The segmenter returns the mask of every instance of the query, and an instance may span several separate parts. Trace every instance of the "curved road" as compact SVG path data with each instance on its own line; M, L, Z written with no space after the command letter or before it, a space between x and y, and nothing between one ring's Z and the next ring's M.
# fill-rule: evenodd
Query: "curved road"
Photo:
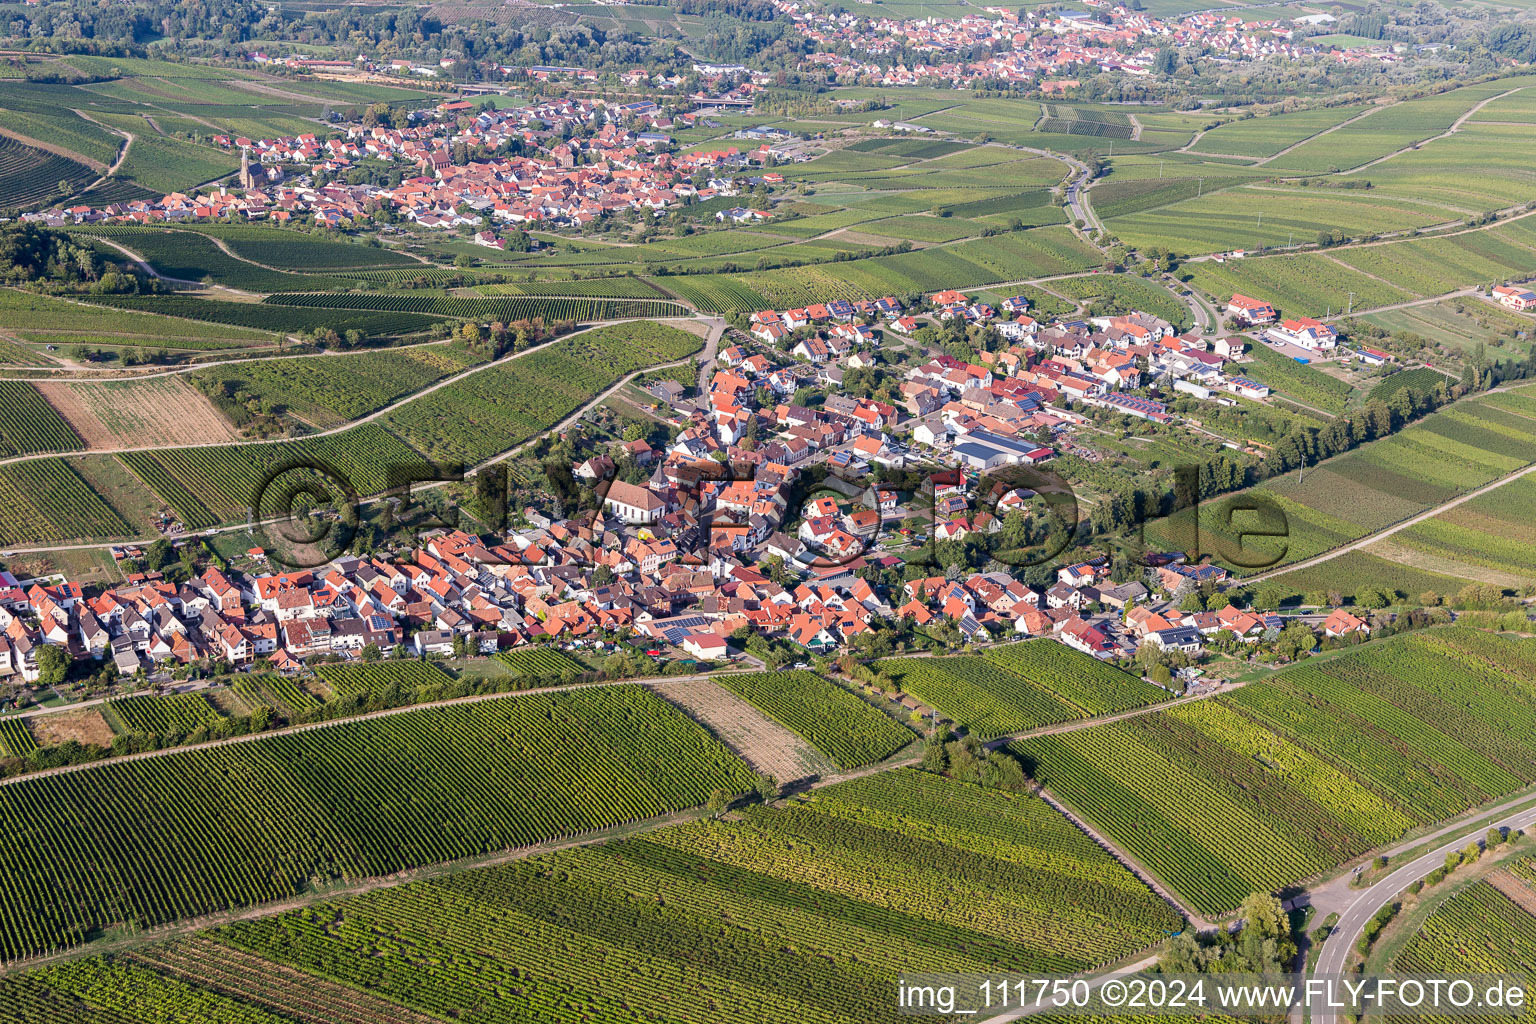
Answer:
M1443 866L1447 852L1462 849L1468 842L1482 839L1488 827L1517 830L1536 824L1536 806L1513 814L1490 825L1459 833L1455 839L1441 844L1397 869L1375 884L1358 892L1339 912L1339 922L1325 943L1313 973L1317 975L1342 974L1367 922L1411 884ZM1326 1007L1313 1009L1312 1024L1336 1024L1336 1013Z

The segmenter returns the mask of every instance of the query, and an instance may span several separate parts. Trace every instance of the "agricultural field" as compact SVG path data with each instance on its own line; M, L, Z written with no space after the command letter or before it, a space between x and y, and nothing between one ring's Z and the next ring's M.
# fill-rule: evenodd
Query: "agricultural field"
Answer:
M569 657L555 650L533 647L507 649L494 657L514 678L525 680L534 685L559 683L567 676L579 676L585 672L582 666Z
M174 734L187 734L216 721L221 717L203 693L191 692L164 696L132 696L110 700L103 707L103 715L115 733L168 736Z
M1458 383L1458 379L1428 367L1418 367L1392 373L1373 386L1365 397L1367 401L1379 400L1385 401L1397 392L1406 389L1413 389L1423 393L1430 393L1443 383L1448 389Z
M250 361L197 371L190 377L204 393L257 396L266 408L281 409L319 428L332 428L390 404L437 381L465 370L477 361L467 350L453 345L431 345L363 353Z
M0 381L0 455L11 455L78 450L85 446L81 438L57 409L52 406L38 386L23 381Z
M1508 394L1465 399L1395 433L1322 463L1298 479L1295 475L1276 477L1247 492L1202 503L1199 514L1200 546L1240 575L1300 561L1352 541L1518 470L1536 460L1536 420L1505 414L1495 402ZM1178 546L1191 544L1187 514L1149 526L1149 535ZM1241 512L1250 494L1270 504L1270 511ZM1236 533L1255 529L1278 530L1272 539L1250 532L1239 546Z
M1530 511L1536 507L1536 476L1526 475L1401 532L1392 538L1394 542L1438 559L1536 578L1536 531Z
M1536 666L1536 643L1450 627L1396 638L1329 659L1309 662L1217 698L1091 728L1021 741L1012 746L1042 783L1206 913L1228 911L1249 892L1292 884L1402 835L1407 829L1448 817L1536 781L1536 749L1529 744L1536 700L1521 680Z
M984 657L956 657L895 659L878 662L877 670L893 679L900 687L983 741L1048 725L1153 703L1167 694L1133 676L1052 641L1037 641L993 649Z
M58 410L89 449L162 445L171 446L233 440L236 436L226 418L180 376L162 376L144 380L89 382L40 381L36 386L54 409Z
M25 332L26 339L63 345L76 342L61 331L93 336L90 343L105 343L109 338L122 337L121 343L152 348L197 348L214 343L249 344L271 343L275 338L271 332L231 326L219 326L141 312L133 312L15 290L0 290L0 320L8 331Z
M658 299L623 299L520 297L503 298L439 296L394 293L388 294L327 293L323 294L280 294L269 296L265 302L279 305L341 310L374 310L415 313L509 323L521 320L543 319L547 324L562 321L592 321L685 315L688 311L676 304Z
M174 1004L184 1024L274 1024L271 1014L420 1024L461 1018L501 1024L659 1018L729 1024L800 1021L810 1024L894 1024L904 1018L889 1004L892 979L912 971L1070 973L1119 959L1181 927L1181 919L1115 861L1040 801L903 770L824 789L775 810L752 806L733 820L678 825L646 835L380 890L133 951L45 967L0 981L0 1014L75 1005L113 1009Z
M1191 255L1316 241L1319 230L1341 230L1351 237L1429 226L1457 219L1457 210L1405 204L1399 199L1360 190L1291 187L1278 184L1238 187L1112 219L1106 225L1129 245L1139 248L1164 247L1177 253Z
M441 685L452 679L438 667L430 663L411 659L358 664L324 664L316 666L315 672L337 698L347 698L361 694L371 697L392 686L408 692Z
M1242 258L1219 263L1209 261L1187 264L1180 269L1184 279L1223 305L1236 292L1270 302L1286 316L1322 316L1350 308L1364 310L1410 301L1417 295L1361 273L1330 257L1341 250L1329 254L1311 253Z
M351 244L302 234L294 231L248 225L229 228L200 224L190 229L221 241L240 259L285 271L308 273L319 271L363 271L376 268L432 269L403 254L380 246Z
M206 282L240 290L260 293L346 287L346 279L271 270L229 255L221 249L212 237L199 232L161 228L112 227L95 229L82 234L82 238L99 237L121 245L144 259L164 276L183 281Z
M37 749L37 743L27 728L25 720L17 718L0 718L0 757L9 758L20 758L25 757Z
M662 323L638 321L584 332L481 371L389 412L383 420L430 459L475 464L516 446L551 427L628 374L660 364L680 361L703 346L699 336Z
M1101 219L1121 218L1145 211L1170 206L1245 183L1250 178L1235 176L1187 176L1184 168L1177 166L1169 177L1122 177L1118 170L1106 178L1095 182L1088 194L1091 206Z
M1453 594L1469 583L1468 578L1408 565L1386 556L1392 551L1383 549L1391 541L1374 544L1363 550L1351 551L1313 566L1283 573L1266 582L1267 586L1278 589L1284 604L1299 604L1309 593L1337 594L1351 602L1358 591L1369 588L1393 593L1415 603L1420 595L1430 591L1438 595Z
M0 466L0 542L9 546L37 545L51 541L107 539L132 536L137 532L116 508L75 471L68 459L56 457L29 460Z
M440 318L418 313L356 310L332 310L271 305L266 303L222 301L178 294L174 295L83 295L81 300L117 309L138 311L232 326L286 332L333 330L340 334L356 329L372 337L408 335L424 331Z
M748 701L771 718L800 735L844 770L884 759L914 740L916 734L850 691L807 670L769 672L713 676L715 682Z
M284 719L290 721L319 706L321 702L299 682L289 677L268 673L238 676L232 685L234 692L250 707L269 706Z
M1529 857L1499 869L1446 899L1421 921L1391 962L1391 970L1405 974L1434 975L1438 972L1481 973L1517 976L1527 971L1536 954L1536 878ZM1419 1024L1434 1019L1426 1016L1404 1018ZM1492 1013L1469 1018L1482 1022L1494 1020Z
M1101 274L1092 276L1062 279L1050 282L1052 290L1089 302L1089 315L1114 315L1139 311L1150 313L1183 330L1192 324L1192 315L1184 301L1171 294L1165 286L1125 274Z
M698 726L641 687L609 687L434 708L138 760L109 762L81 771L0 786L0 814L11 840L0 949L6 961L76 945L114 926L135 930L223 908L251 906L305 892L319 879L355 879L532 844L703 804L714 789L737 794L753 786L752 773ZM179 849L184 856L167 860L164 850Z
M1342 106L1236 120L1204 132L1192 147L1202 153L1233 155L1258 159L1272 157L1284 150L1362 113L1367 108Z
M420 455L374 422L342 433L291 442L175 448L120 453L117 457L145 484L170 506L187 529L199 529L248 515L264 480L276 472L283 481L310 480L335 499L348 487L360 497L379 493L392 486L391 471L421 466ZM285 469L290 466L328 466L328 474ZM266 518L284 510L262 507ZM275 498L284 487L269 488L268 497Z
M1263 342L1258 341L1249 346L1249 359L1240 365L1240 372L1248 378L1267 385L1275 392L1288 397L1303 405L1335 416L1342 413L1354 389L1346 382L1276 351Z
M60 198L59 184L66 181L73 192L79 190L96 178L96 172L80 162L29 146L8 137L0 137L0 209L26 208Z

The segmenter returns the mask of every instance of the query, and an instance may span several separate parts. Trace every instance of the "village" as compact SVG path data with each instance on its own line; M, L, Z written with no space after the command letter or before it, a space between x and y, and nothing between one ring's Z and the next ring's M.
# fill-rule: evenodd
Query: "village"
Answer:
M1167 425L1176 419L1152 393L1261 400L1269 389L1241 375L1246 338L1185 335L1148 313L1038 323L1021 295L992 305L946 289L909 306L895 297L756 312L720 351L700 393L665 378L645 388L676 429L664 447L641 439L584 444L570 477L595 495L592 507L562 516L530 505L501 536L446 530L388 556L342 556L314 569L290 570L253 547L240 569L207 566L176 582L153 570L130 572L125 584L90 594L66 579L0 580L0 674L35 684L46 646L107 665L126 680L166 680L208 663L302 674L313 660L478 657L528 645L553 644L601 655L627 649L666 663L754 663L903 646L982 644L1048 636L1097 658L1192 672L1207 645L1275 641L1288 618L1233 606L1221 596L1228 572L1175 551L1149 552L1138 566L1096 555L1070 565L1034 564L1021 573L987 555L1026 544L1050 516L1033 489L1009 481L1006 470L1047 465L1061 452L1088 450L1079 433L1096 409ZM845 375L880 363L882 345L954 321L994 330L1005 344L966 362L941 353L907 361L896 404L844 391ZM1339 608L1300 616L1328 637L1364 636L1371 624ZM1238 294L1229 310L1260 332L1274 311ZM1317 321L1284 321L1278 329L1302 345ZM807 384L831 389L811 407L793 401Z
M686 204L739 195L742 189L782 185L783 176L766 168L788 155L772 141L745 149L735 146L676 154L668 129L687 127L700 115L692 110L675 120L653 101L616 105L585 99L560 99L529 107L501 110L456 98L410 114L401 126L359 123L342 126L329 138L318 132L269 140L216 134L214 144L241 152L242 164L237 189L221 185L206 192L55 209L25 214L23 219L53 227L98 223L150 224L226 220L285 224L304 217L325 228L373 222L374 217L404 221L426 230L471 232L476 243L496 250L507 247L502 229L580 228L620 211L658 215ZM392 186L374 183L349 184L342 176L366 160L415 172ZM540 154L474 157L509 150ZM325 175L329 183L315 185L316 175ZM297 169L304 172L290 182L286 176Z
M886 86L947 85L960 89L994 82L1036 84L1044 94L1067 92L1081 83L1073 75L1088 66L1138 77L1153 76L1162 49L1194 47L1218 62L1250 61L1274 57L1297 59L1330 53L1343 64L1364 60L1395 64L1402 56L1384 48L1320 48L1295 31L1296 25L1325 25L1336 20L1332 14L1318 14L1292 19L1259 19L1215 12L1196 12L1177 19L1161 19L1127 5L1086 0L1093 13L1060 9L1034 12L988 7L986 13L950 19L932 18L909 20L864 17L854 12L793 0L775 0L774 4L818 50L804 58L804 66L829 72L840 82ZM922 55L922 60L902 61L904 55Z

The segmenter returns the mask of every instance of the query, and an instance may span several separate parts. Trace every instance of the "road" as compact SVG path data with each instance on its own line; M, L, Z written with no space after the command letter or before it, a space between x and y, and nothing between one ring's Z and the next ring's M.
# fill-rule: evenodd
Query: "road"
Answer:
M1515 813L1491 826L1456 832L1454 838L1439 845L1397 869L1375 884L1357 892L1339 911L1339 922L1325 943L1314 971L1315 975L1342 974L1367 922L1411 884L1443 866L1447 852L1461 849L1469 842L1481 840L1488 827L1517 830L1536 824L1536 806ZM1337 1015L1326 1007L1313 1009L1312 1024L1335 1024ZM1314 903L1320 914L1325 912L1323 906Z

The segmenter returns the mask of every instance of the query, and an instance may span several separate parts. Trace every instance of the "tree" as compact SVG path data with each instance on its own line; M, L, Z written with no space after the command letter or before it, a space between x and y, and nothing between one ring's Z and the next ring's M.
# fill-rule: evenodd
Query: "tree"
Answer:
M378 646L374 644L368 644L363 647L360 652L360 657L363 662L374 662L380 660L382 656L382 652Z
M67 675L71 661L67 650L63 647L51 644L45 644L38 649L37 660L39 675L38 681L40 685L49 686L55 685L63 681Z
M168 539L162 538L152 543L146 550L144 558L146 567L152 571L159 571L172 562L175 556L173 547Z
M717 818L721 816L729 806L729 798L723 790L717 788L711 791L706 808L711 816Z

